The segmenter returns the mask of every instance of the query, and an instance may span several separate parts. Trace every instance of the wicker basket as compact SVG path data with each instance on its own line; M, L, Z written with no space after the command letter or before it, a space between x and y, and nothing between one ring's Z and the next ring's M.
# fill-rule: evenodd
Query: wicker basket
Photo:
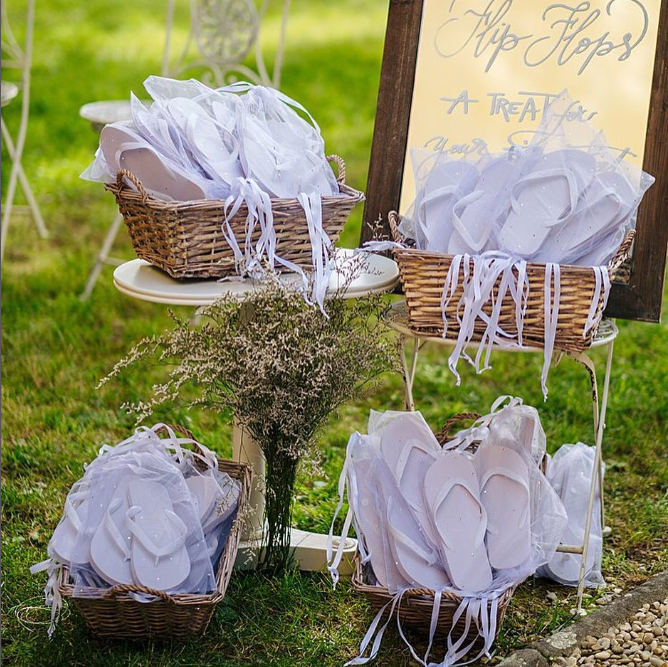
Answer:
M78 594L74 596L74 586L67 568L62 569L59 584L59 591L63 599L71 600L94 635L107 638L142 640L166 640L191 638L202 634L206 629L219 602L224 598L236 558L243 518L243 509L249 498L252 478L251 470L248 466L218 458L219 469L240 482L239 510L221 557L216 575L216 591L209 594L171 594L137 585L118 585L108 589L87 589L84 596ZM159 599L146 603L138 602L130 596L131 591L154 595ZM187 430L177 426L171 428L192 439L192 434Z
M401 623L425 635L429 633L434 601L434 591L427 589L414 589L405 591L397 612ZM378 611L393 599L387 588L370 584L372 577L369 564L362 565L358 552L355 557L355 568L352 578L353 589L365 596L373 608ZM440 637L448 636L452 631L452 641L458 640L465 631L465 614L453 626L453 618L463 598L451 593L444 592L442 596L435 636ZM508 589L500 596L498 604L496 632L497 636L515 589L514 587ZM466 642L473 642L471 652L481 649L483 640L478 635L478 628L473 624L468 633Z
M221 228L225 220L224 202L219 200L205 200L184 202L162 201L150 196L136 177L126 170L119 170L115 183L108 184L104 187L114 194L138 257L163 270L174 278L219 278L234 274L236 270L233 251L225 239ZM277 241L276 254L303 267L309 267L312 263L310 237L303 208L297 199L277 199L271 199ZM345 185L345 164L340 157L334 155L327 158L338 164L339 195L322 197L322 225L332 243L336 242L352 209L364 199L364 194ZM241 241L245 236L247 209L245 203L229 221L235 237ZM256 242L260 235L259 227L252 237Z
M412 589L404 592L397 613L402 624L410 627L425 635L429 633L434 602L434 591L429 589ZM373 608L378 611L391 601L393 597L387 588L375 584L375 579L370 563L362 565L358 551L355 560L355 568L352 578L353 589L365 596ZM458 640L465 631L465 618L463 614L453 626L454 615L462 601L461 597L453 593L445 592L442 595L436 631L435 635L441 637L452 633L452 641ZM480 415L476 413L461 413L449 419L436 435L438 441L443 446L451 439L449 435L452 428L461 421L479 419ZM498 604L496 631L497 636L516 587L510 587L500 596ZM474 642L470 651L475 652L482 647L482 639L478 635L478 628L474 624L469 629L466 642ZM475 443L469 446L472 451L478 447Z
M441 297L453 256L442 253L420 250L412 247L394 249L393 253L398 265L409 317L409 326L415 333L431 336L442 336L444 327L441 306ZM596 332L593 327L584 337L584 329L595 292L595 274L592 268L566 265L561 265L561 292L555 348L570 351L582 351L590 346ZM523 337L525 345L542 348L544 344L544 306L545 264L527 263L527 276L531 286L524 320ZM457 304L462 294L463 268L460 268L457 290L446 308L446 316L451 324L447 331L447 339L457 339L459 332L457 321ZM502 305L499 326L511 336L517 333L515 310L516 306L510 294L506 293ZM608 267L611 274L626 260L629 255L635 231L631 229L626 236L617 253ZM399 231L399 215L394 211L389 214L389 222L393 240L408 245L407 241ZM479 341L487 325L479 318L476 322L474 340ZM603 305L601 294L595 317L601 318ZM487 315L491 310L491 302L485 309ZM501 280L499 276L495 292Z

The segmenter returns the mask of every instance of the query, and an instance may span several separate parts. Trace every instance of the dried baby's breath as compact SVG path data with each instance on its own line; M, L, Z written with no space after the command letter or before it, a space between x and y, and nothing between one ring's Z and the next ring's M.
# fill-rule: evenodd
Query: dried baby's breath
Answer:
M396 368L397 360L396 344L381 319L387 306L381 297L373 296L347 301L339 296L326 300L326 316L315 306L306 305L302 295L269 280L242 301L230 295L200 311L206 322L199 328L173 315L174 328L160 336L142 340L113 370L104 382L144 359L157 359L171 366L165 381L152 387L152 395L148 400L126 407L141 418L147 417L157 405L177 400L185 386L197 388L198 397L190 403L227 414L231 413L261 446L267 462L266 515L268 530L261 557L261 565L274 571L283 569L289 560L289 533L294 482L299 461L311 455L319 432L332 412L355 396L383 372Z

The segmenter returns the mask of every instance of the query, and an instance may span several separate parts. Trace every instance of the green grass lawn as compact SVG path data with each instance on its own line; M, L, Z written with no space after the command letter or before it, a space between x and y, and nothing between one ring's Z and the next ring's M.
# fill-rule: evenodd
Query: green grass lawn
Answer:
M64 617L52 641L48 641L40 601L45 577L27 573L30 565L42 559L68 489L103 442L113 443L128 435L134 422L119 409L121 402L141 399L160 369L129 373L98 392L95 384L138 339L168 326L166 308L129 299L114 290L108 268L87 304L77 299L116 205L102 187L77 179L93 155L98 137L78 115L79 105L95 99L124 98L149 74L159 70L164 2L44 0L38 3L32 118L25 163L53 237L41 242L26 217L14 216L2 272L2 524L2 635L4 660L15 665L287 665L319 666L339 665L352 657L373 613L345 581L334 593L326 576L293 574L270 580L238 573L205 638L191 643L137 645L94 640L75 613ZM610 583L625 589L666 568L668 561L668 468L666 442L668 343L665 326L620 322L605 443L608 520L614 532L604 545L604 575ZM282 88L309 108L320 123L330 151L346 157L351 184L364 189L373 126L387 0L294 0ZM422 356L415 391L416 402L434 428L460 410L486 411L499 394L512 393L539 407L552 452L565 442L593 441L587 377L568 358L550 373L550 400L543 405L539 384L540 358L528 355L500 355L493 359L494 370L481 377L464 368L462 386L457 389L441 354L433 348ZM300 528L327 531L335 504L336 483L349 433L364 429L369 409L401 409L403 394L399 377L386 377L373 394L341 411L323 434L319 472L300 478L295 519ZM497 645L501 655L569 622L574 600L573 590L530 579L516 594ZM155 419L182 423L223 456L231 454L230 426L209 413L173 406L161 410ZM410 665L410 655L394 632L388 632L377 665ZM355 211L343 236L343 245L356 245L361 209ZM185 39L186 2L180 2L176 42ZM128 241L121 234L115 254L132 258ZM2 110L9 127L16 127L17 107ZM18 20L21 2L11 2L10 16ZM3 187L10 169L3 152ZM268 20L268 34L278 26L276 15ZM544 599L548 590L558 593L552 605Z

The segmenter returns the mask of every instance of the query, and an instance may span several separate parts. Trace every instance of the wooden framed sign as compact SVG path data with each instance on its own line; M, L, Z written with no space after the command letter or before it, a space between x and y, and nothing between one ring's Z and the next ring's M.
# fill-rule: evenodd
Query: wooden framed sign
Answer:
M619 318L659 321L668 235L668 0L391 0L387 27L361 241L369 239L372 224L395 209L405 213L415 193L410 155L411 148L450 152L453 156L474 152L482 145L492 152L523 143L536 131L550 102L565 88L604 137L613 152L638 165L657 179L642 201L636 226L637 233L628 282L613 284L606 315Z

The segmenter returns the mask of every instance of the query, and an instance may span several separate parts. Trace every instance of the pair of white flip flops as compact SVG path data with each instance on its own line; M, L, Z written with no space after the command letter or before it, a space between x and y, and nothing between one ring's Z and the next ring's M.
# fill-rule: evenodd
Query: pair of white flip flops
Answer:
M375 424L370 424L370 437L352 436L350 452L350 499L356 523L378 583L389 588L406 587L438 589L449 587L466 592L481 592L492 585L493 571L517 567L532 556L529 475L527 464L512 446L482 444L475 456L459 451L444 451L419 413L386 413L381 416L375 415Z

